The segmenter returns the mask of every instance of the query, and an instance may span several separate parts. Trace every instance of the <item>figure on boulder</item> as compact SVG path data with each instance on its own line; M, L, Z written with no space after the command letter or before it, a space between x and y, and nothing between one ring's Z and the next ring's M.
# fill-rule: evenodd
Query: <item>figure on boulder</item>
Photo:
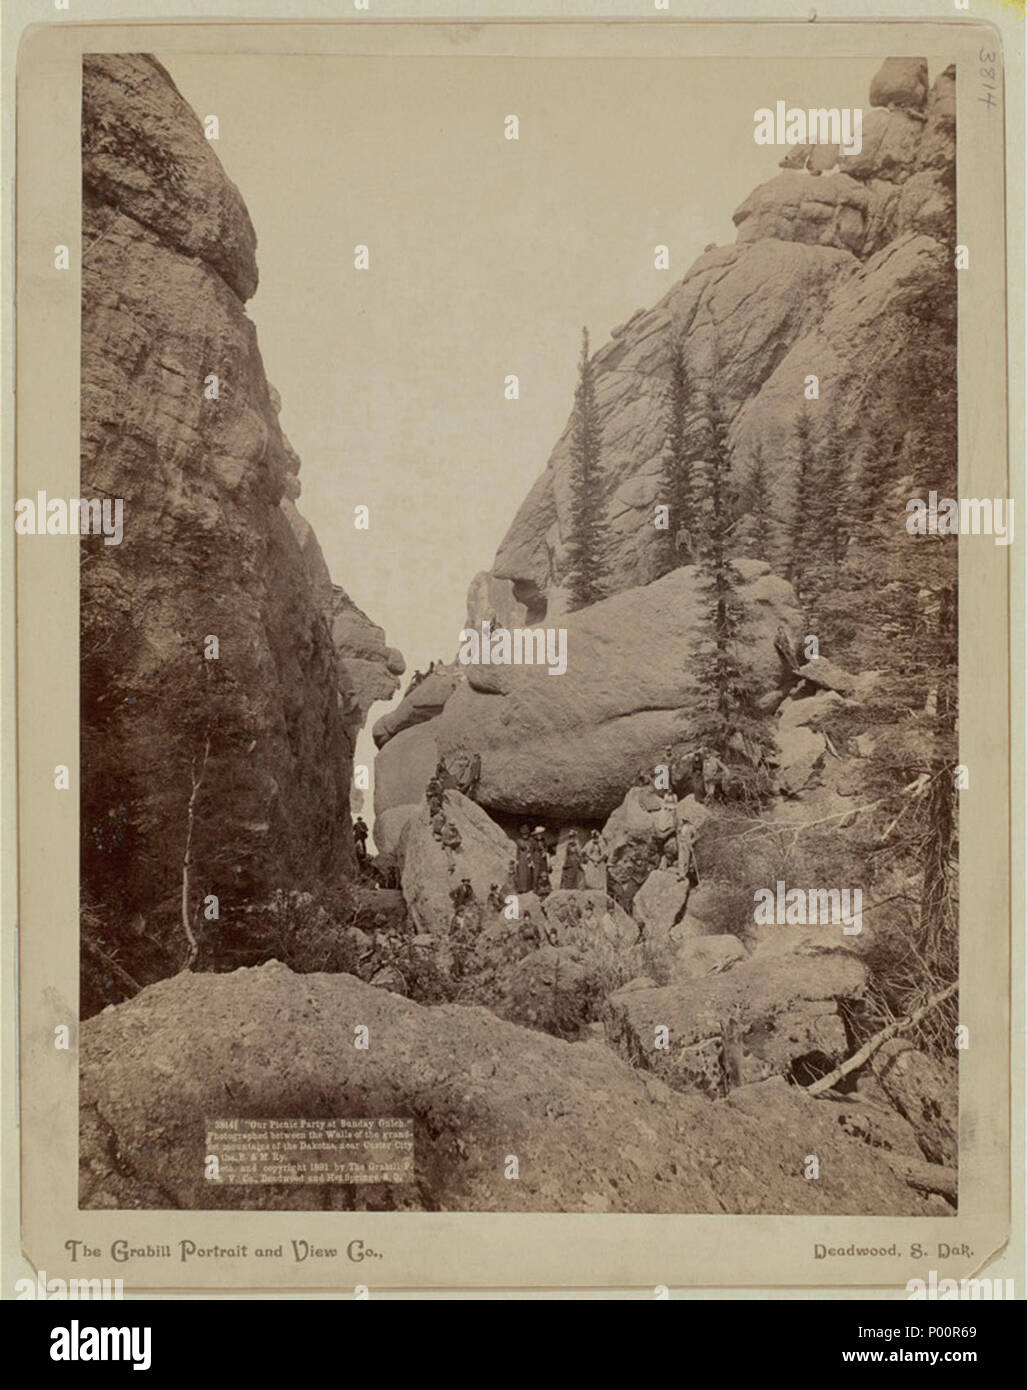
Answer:
M481 774L481 756L475 752L466 761L457 781L457 789L471 800L476 800L477 790Z
M538 869L536 886L535 890L539 898L543 899L548 896L551 891L551 882L549 866L547 862Z
M598 889L605 892L607 888L607 864L608 854L606 845L598 830L593 829L583 850L585 888Z
M538 949L541 945L541 936L538 925L534 921L530 910L525 910L519 926L519 936L522 943L530 949Z
M468 876L464 876L458 885L449 892L454 908L458 910L466 904L475 901L473 886Z
M514 883L516 893L525 893L533 890L534 883L534 876L533 845L530 829L527 824L523 824L520 828L519 836L516 842L515 876Z
M454 789L458 786L456 779L448 768L444 758L440 759L436 767L435 776L442 792L449 789Z
M576 829L572 828L569 833L565 848L565 854L560 881L560 889L575 890L584 887L585 882L582 864L582 854Z
M519 933L521 942L530 949L539 949L542 945L544 932L545 939L551 946L556 946L558 939L554 931L547 924L540 930L539 926L534 922L530 909L526 909L520 924Z
M693 563L691 534L683 523L678 529L674 538L676 562L679 567Z
M686 882L690 890L698 884L699 880L694 851L696 829L687 816L679 816L676 833L677 851L677 875L679 879ZM687 896L684 904L687 906Z
M538 894L543 874L548 888L549 881L549 857L545 839L545 830L543 826L537 826L531 834L530 845L532 876L531 889Z
M658 837L664 842L674 834L676 818L677 800L673 792L667 789L660 798L659 805L654 818L654 828Z
M495 913L499 913L503 911L505 905L505 901L499 885L491 882L487 898L487 904L490 910Z
M452 822L445 821L441 836L441 843L447 858L450 873L455 872L455 852L461 848L462 841L459 830Z
M705 800L724 800L726 795L725 786L727 770L720 758L711 750L705 750L702 763L702 776Z
M361 865L365 863L367 856L366 843L370 829L359 814L353 824L353 832L356 855Z

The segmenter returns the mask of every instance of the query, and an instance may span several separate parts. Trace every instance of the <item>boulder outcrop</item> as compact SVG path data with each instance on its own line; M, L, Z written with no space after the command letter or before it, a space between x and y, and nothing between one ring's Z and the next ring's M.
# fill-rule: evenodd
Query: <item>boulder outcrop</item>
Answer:
M839 1127L833 1108L785 1086L754 1109L743 1090L721 1105L677 1093L651 1073L636 1071L598 1041L570 1043L499 1020L484 1008L449 1005L430 1009L346 975L296 975L276 962L226 975L181 975L151 986L134 999L86 1021L81 1035L80 1204L84 1209L204 1209L820 1213L890 1215L925 1213L927 1201L895 1175L877 1149ZM227 1093L245 1117L409 1117L414 1123L414 1175L409 1184L244 1185L214 1183L205 1177L206 1119L224 1113ZM813 1184L802 1177L805 1153L820 1156L821 1179ZM353 1047L354 1026L367 1027L373 1046L364 1052ZM519 1181L503 1176L509 1153L519 1156Z
M438 753L449 759L479 753L483 762L477 800L492 811L597 821L618 806L641 768L654 766L666 746L688 742L691 668L701 637L701 604L695 567L683 567L646 586L630 589L562 619L567 631L567 671L552 677L544 666L469 666L438 717L403 729L387 741L376 759L376 808L381 811L419 798ZM742 628L745 654L751 676L762 689L780 678L780 660L773 643L779 627L797 631L799 617L790 586L759 560L740 559L737 564L744 617Z
M698 1091L714 1098L735 1087L776 1075L788 1077L800 1063L825 1073L847 1057L847 1035L840 1002L856 1003L865 993L868 971L854 953L843 948L827 950L813 946L805 950L765 952L758 948L748 959L738 959L736 948L727 952L737 962L695 978L680 978L665 987L619 991L609 997L604 1018L608 1040L628 1059L655 1072L676 1089ZM669 1029L668 1046L661 1045L659 1028ZM728 1042L733 1038L737 1050L732 1062ZM814 1075L803 1072L802 1080L811 1081Z

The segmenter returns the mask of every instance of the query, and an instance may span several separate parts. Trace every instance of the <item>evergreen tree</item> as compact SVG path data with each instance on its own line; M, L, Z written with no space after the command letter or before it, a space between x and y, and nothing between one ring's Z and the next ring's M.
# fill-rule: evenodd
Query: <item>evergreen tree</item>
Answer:
M693 493L692 466L689 447L689 392L683 339L677 338L673 344L667 420L667 438L662 477L661 502L669 508L669 527L663 537L660 572L664 573L693 560L694 497Z
M568 545L570 568L566 580L572 609L587 607L603 597L603 559L600 515L602 502L600 485L601 431L596 396L594 363L589 354L589 338L587 328L583 332L570 449L571 462L570 479L571 509Z
M765 767L774 744L767 720L757 706L758 692L742 670L737 653L741 615L737 573L728 555L729 512L728 507L729 463L725 425L717 401L710 399L707 416L707 474L706 529L700 557L700 587L705 607L706 638L698 655L695 668L696 712L694 730L699 746L716 754L730 768L746 799L758 797L766 790Z
M757 440L753 450L751 463L740 489L738 508L740 523L735 533L739 547L753 558L761 560L776 569L780 563L781 533L780 521L774 509L770 482L762 444Z
M813 526L816 508L816 482L809 412L803 407L795 423L793 450L795 473L795 488L793 509L789 529L788 575L794 586L801 605L805 603L809 595L813 566Z

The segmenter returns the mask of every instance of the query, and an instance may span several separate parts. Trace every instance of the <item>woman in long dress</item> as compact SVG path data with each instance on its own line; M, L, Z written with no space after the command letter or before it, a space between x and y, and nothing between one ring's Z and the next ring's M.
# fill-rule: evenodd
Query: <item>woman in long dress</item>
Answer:
M573 890L582 888L585 882L582 868L581 851L576 830L571 829L565 847L565 854L561 873L560 888Z
M515 867L515 889L518 894L532 891L534 884L534 861L533 848L528 825L522 825L516 844Z
M582 852L585 886L586 888L606 891L606 875L607 853L605 844L597 830L592 830L589 838Z

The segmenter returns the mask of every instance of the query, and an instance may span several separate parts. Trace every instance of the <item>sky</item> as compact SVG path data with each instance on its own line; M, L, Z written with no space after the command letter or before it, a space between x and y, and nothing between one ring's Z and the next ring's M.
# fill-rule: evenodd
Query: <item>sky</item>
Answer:
M753 112L761 106L864 106L878 61L523 59L157 54L198 116L218 115L217 155L248 206L258 240L259 290L249 303L269 380L282 397L281 425L302 460L300 509L314 526L332 577L404 653L409 671L455 655L469 581L490 562L519 505L545 464L571 410L582 326L588 325L594 350L637 310L659 301L709 244L733 244L732 212L757 185L775 176L786 149L754 144ZM370 506L370 530L353 529L357 505ZM670 270L654 269L653 247L669 247ZM354 269L355 245L369 247L370 269ZM504 378L519 376L520 399L504 399ZM504 119L519 116L519 140L504 139Z

